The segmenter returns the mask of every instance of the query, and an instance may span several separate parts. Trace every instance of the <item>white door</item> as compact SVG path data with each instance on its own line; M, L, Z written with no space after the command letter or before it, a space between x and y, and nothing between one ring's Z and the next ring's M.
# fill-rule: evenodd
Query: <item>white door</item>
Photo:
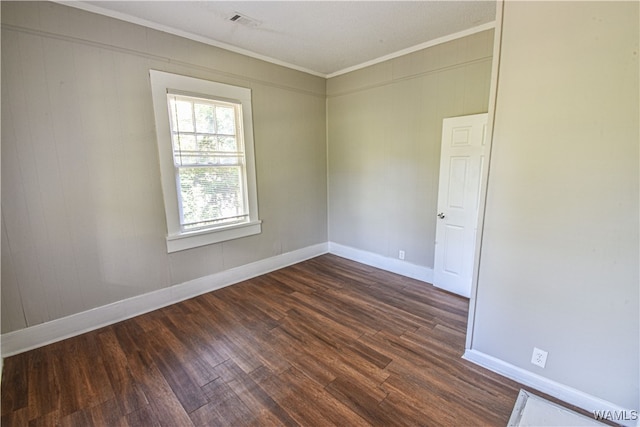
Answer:
M435 257L434 264L434 285L449 291L470 298L475 250L481 179L485 162L485 141L487 113L443 119L438 199Z

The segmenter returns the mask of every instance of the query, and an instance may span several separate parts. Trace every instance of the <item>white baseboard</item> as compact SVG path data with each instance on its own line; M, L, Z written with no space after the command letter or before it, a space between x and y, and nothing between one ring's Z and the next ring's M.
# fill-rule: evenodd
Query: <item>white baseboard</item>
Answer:
M610 402L528 371L476 350L468 349L464 353L463 358L469 361L499 374L522 384L554 397L562 401L580 408L590 413L594 411L610 411L615 414L637 414L637 411L626 409ZM626 426L637 426L637 420L611 420Z
M329 253L361 263L408 277L429 283L433 283L433 268L416 265L405 261L387 257L381 255L331 242L329 242Z
M311 246L265 259L148 293L123 300L51 321L1 335L1 357L7 357L87 332L197 296L221 288L327 253L329 248L327 242Z

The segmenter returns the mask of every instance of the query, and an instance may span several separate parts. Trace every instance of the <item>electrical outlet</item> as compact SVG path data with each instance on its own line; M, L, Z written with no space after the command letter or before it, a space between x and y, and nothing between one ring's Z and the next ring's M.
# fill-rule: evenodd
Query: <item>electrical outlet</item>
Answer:
M543 368L545 367L548 354L548 352L534 347L532 356L531 363L540 367Z
M405 258L405 251L401 250L400 249L398 257L400 260L404 260Z

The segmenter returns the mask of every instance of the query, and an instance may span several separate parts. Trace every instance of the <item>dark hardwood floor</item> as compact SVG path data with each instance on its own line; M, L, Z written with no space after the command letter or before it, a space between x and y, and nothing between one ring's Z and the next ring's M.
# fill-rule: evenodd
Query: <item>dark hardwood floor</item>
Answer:
M108 426L246 426L296 425L309 426L481 425L506 426L520 385L461 359L464 348L468 301L417 281L330 255L326 255L113 325L5 359L1 395L3 426L103 425Z

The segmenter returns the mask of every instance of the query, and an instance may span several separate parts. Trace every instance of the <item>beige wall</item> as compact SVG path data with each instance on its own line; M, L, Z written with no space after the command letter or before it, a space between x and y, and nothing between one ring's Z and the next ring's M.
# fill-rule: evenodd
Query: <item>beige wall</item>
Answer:
M325 80L206 45L54 3L2 2L2 332L9 332L166 287L254 261L327 241ZM152 68L252 88L259 210L263 225L260 235L167 255L164 237L166 233L148 71Z
M638 63L639 3L633 2L506 2L495 123L472 348L518 367L630 409L639 409L639 193L639 67ZM534 345L549 352L545 370L529 364Z
M392 258L397 258L399 249L406 251L406 261L429 268L433 266L442 118L487 112L492 55L493 33L491 29L328 80L327 87L328 102L329 202L329 241Z

